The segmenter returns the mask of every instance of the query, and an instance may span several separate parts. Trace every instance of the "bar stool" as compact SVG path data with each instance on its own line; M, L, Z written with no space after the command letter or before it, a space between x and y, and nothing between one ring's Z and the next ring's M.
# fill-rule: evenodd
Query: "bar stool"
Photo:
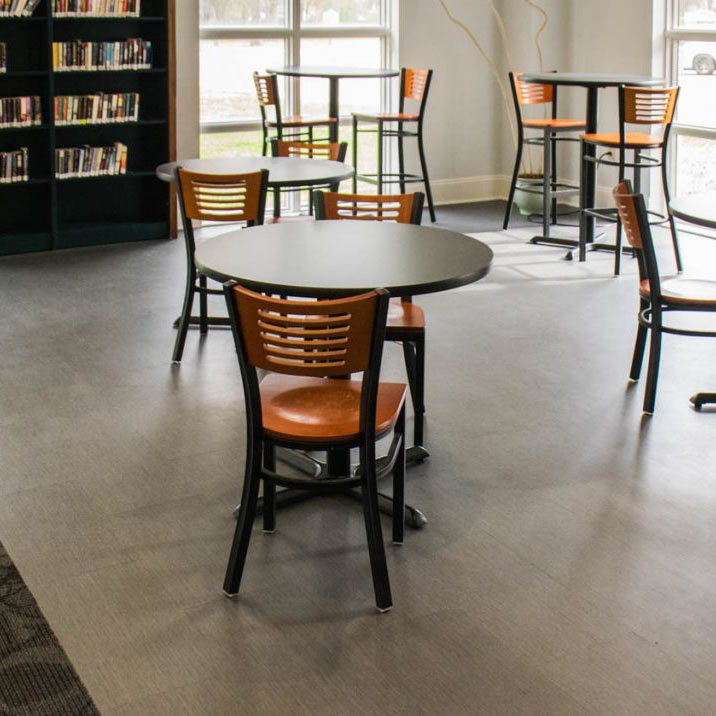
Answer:
M358 180L376 185L378 194L382 194L384 184L399 184L401 194L406 194L406 183L423 183L432 223L436 221L434 206L424 148L423 131L424 117L433 70L401 68L399 109L397 113L387 113L373 114L353 113L353 164L356 171L353 181L353 194L357 193L357 184ZM378 141L377 164L377 174L358 174L358 156L357 143L359 133L376 133ZM405 173L404 138L416 138L421 169L421 175ZM398 174L384 172L384 160L383 155L384 139L395 136L398 141L398 154L399 170ZM417 113L406 112L406 99L419 103ZM359 123L377 124L377 128L359 129ZM415 129L405 129L406 123Z
M550 224L556 224L557 216L557 195L575 194L579 191L576 186L557 182L557 141L579 141L575 138L557 136L567 132L582 131L586 129L586 123L584 119L557 118L557 89L554 85L524 82L521 78L521 73L510 72L509 76L517 121L518 139L517 153L508 198L503 225L504 230L508 229L516 188L524 192L543 195L543 237L546 243L559 243L559 239L550 239ZM524 144L543 146L543 176L541 188L532 188L528 185L518 185ZM551 118L523 118L523 107L551 103ZM526 130L541 130L542 136L524 136ZM538 243L539 239L533 239L532 243Z
M587 162L619 167L619 182L624 181L627 167L633 169L634 194L639 194L641 189L641 173L643 169L660 168L663 190L677 268L681 273L682 265L674 218L669 208L670 198L666 163L668 142L680 87L654 88L619 86L619 131L611 133L593 133L581 135L581 177L585 174ZM619 275L622 243L622 225L616 208L603 208L587 207L584 180L580 197L580 234L579 261L586 260L585 228L587 217L591 216L617 223L615 254L615 275ZM628 131L627 125L662 126L661 137L646 132ZM585 150L587 143L610 150L600 157L587 155ZM618 161L606 159L613 149L618 149ZM659 218L653 223L662 223L666 217L655 212L648 213ZM626 162L627 150L633 150L633 162ZM643 152L658 150L660 156L654 157Z
M290 138L295 139L307 138L309 142L313 142L313 128L323 126L329 127L338 120L334 118L323 117L317 118L306 118L299 115L295 115L284 118L281 111L278 88L278 80L275 74L260 75L254 71L253 76L260 110L262 127L262 155L266 156L271 132L278 139L284 138L284 129L298 130L291 133ZM274 111L274 118L270 120L267 109L272 107Z

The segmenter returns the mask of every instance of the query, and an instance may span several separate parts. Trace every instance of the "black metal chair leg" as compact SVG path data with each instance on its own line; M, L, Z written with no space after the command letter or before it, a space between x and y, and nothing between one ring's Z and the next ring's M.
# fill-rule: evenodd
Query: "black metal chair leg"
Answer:
M263 484L263 531L267 533L271 533L275 531L276 510L276 485L271 480L264 479ZM275 447L270 441L264 440L263 454L264 468L268 471L275 472L276 467L275 454Z
M549 237L550 233L550 226L551 222L550 218L552 198L551 184L552 178L552 143L550 140L550 130L545 128L543 136L543 205L542 209L543 213L543 237Z
M403 123L399 121L398 128L398 150L399 172L399 181L400 191L403 195L406 193L405 170L404 142L404 138L402 133L403 129Z
M415 342L416 353L415 370L415 387L414 408L415 412L414 425L414 445L424 446L424 425L425 405L424 401L425 379L425 340L420 340Z
M654 413L656 395L660 360L662 331L661 330L661 318L656 316L652 311L652 322L650 348L647 381L643 409L644 413L651 415Z
M279 188L275 188L273 191L273 217L278 219L281 215L281 193Z
M666 209L669 222L675 258L677 270L679 273L683 270L676 226L675 221L670 208L670 191L668 185L668 181L665 152L662 148L662 165L661 170L663 191L666 203Z
M176 338L172 361L178 363L181 361L188 329L190 323L191 313L195 291L195 276L192 270L188 275L184 301L181 315L178 321Z
M383 150L384 144L383 123L379 121L377 135L377 174L376 178L377 186L377 194L383 194Z
M512 179L508 196L506 209L503 224L503 230L507 230L509 225L514 198L522 160L523 146L524 139L521 133L518 137L518 142L516 158L512 176Z
M629 378L634 381L638 381L640 377L648 332L648 328L640 323L638 326L631 368Z
M361 449L361 487L364 516L375 596L376 606L380 611L387 611L393 606L381 527L375 466L375 445L364 445Z
M234 596L238 594L256 512L260 478L261 452L261 441L251 440L247 447L247 466L241 502L223 588L224 592L227 596Z
M582 262L586 260L586 241L587 217L585 212L587 200L587 191L586 180L587 176L586 167L587 162L585 150L586 146L584 141L580 139L580 209L579 220L580 224L579 231L579 261Z
M202 275L199 278L199 287L200 319L200 334L208 334L208 295L206 291L207 287L207 277Z
M558 165L557 152L558 144L556 136L553 132L551 138L551 142L552 186L551 215L551 224L556 225L558 216L557 215L558 208L557 203L557 196L553 193L557 190L558 176Z
M352 193L357 193L358 158L358 125L357 118L353 116L352 127L352 156L354 172L352 180Z
M418 135L417 139L418 143L418 149L424 185L430 214L431 222L436 222L436 218L433 199L425 154L422 129L422 124L418 129Z
M615 241L614 275L619 277L620 273L622 247L622 224L620 219L617 215ZM622 154L620 158L619 175L619 182L621 183L625 177L625 158ZM637 176L638 174L638 168L635 167L634 171ZM638 185L640 181L636 180L635 185Z
M406 468L405 449L405 406L403 406L394 430L400 439L400 443L392 472L393 476L393 488L392 541L397 544L402 544L404 540L405 513L405 472Z

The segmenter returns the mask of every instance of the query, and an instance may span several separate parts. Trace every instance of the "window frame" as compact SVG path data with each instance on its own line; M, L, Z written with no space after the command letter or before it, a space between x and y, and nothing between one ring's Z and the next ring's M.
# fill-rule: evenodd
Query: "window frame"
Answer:
M199 40L253 39L284 40L284 65L299 65L301 56L301 40L320 38L379 38L381 42L381 68L388 68L394 64L395 43L395 32L398 0L380 0L380 25L301 26L301 0L285 0L286 25L261 26L203 25L199 22ZM223 133L260 130L261 126L257 105L256 120L200 121L200 134ZM298 114L300 106L300 79L280 77L284 114ZM389 111L393 96L388 82L382 82L380 112ZM349 115L342 115L338 120L341 125L350 119ZM255 68L260 71L266 68Z

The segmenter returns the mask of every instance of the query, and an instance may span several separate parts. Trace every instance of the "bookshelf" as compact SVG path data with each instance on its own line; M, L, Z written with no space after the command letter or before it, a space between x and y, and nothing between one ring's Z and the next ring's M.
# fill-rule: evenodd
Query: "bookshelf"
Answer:
M6 46L7 67L0 75L0 97L41 97L42 123L29 126L0 126L0 154L27 148L29 171L27 181L0 184L0 255L60 249L128 241L165 238L176 235L176 212L171 190L153 174L157 165L175 159L175 0L141 0L140 16L53 16L53 0L42 0L31 17L0 17L0 45ZM53 64L53 43L118 43L138 39L151 42L151 67L147 69L108 68L55 71ZM140 97L136 121L101 121L107 110L98 110L94 122L55 120L55 98L95 95ZM100 148L117 145L127 146L126 170L122 173L84 170L82 176L57 178L57 150L87 147Z

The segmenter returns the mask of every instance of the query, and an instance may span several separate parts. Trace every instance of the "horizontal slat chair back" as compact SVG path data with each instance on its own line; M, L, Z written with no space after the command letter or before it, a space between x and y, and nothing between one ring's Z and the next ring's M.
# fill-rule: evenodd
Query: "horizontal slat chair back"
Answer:
M257 94L258 102L261 107L274 106L277 104L277 80L275 75L270 74L264 75L260 75L254 71L253 76Z
M631 193L628 185L624 182L620 182L613 190L613 196L626 238L630 245L637 249L643 249L643 244L638 217L636 202L636 196Z
M514 73L515 87L518 101L520 105L529 105L549 103L553 101L554 95L554 87L550 84L543 84L526 82L521 79L521 73Z
M414 205L417 194L377 195L343 194L332 192L323 192L323 199L325 210L325 219L338 220L394 221L398 223L413 223L414 211Z
M290 157L331 160L338 161L341 154L342 143L313 143L298 141L275 140L276 152L276 156L281 157Z
M679 87L661 88L649 88L625 86L623 90L624 94L624 122L630 124L664 125L672 122Z
M273 372L302 376L322 377L343 376L368 370L371 358L372 340L379 293L373 291L351 298L321 301L293 301L264 296L235 285L232 291L240 326L241 338L247 363L253 367Z
M405 68L404 88L403 92L404 98L418 101L422 101L423 96L425 91L429 74L429 70L421 69L417 69Z
M236 175L222 175L198 173L179 168L177 173L186 219L193 220L224 221L239 222L243 221L260 223L262 209L262 195L265 191L265 184L267 180L267 171L261 171Z

